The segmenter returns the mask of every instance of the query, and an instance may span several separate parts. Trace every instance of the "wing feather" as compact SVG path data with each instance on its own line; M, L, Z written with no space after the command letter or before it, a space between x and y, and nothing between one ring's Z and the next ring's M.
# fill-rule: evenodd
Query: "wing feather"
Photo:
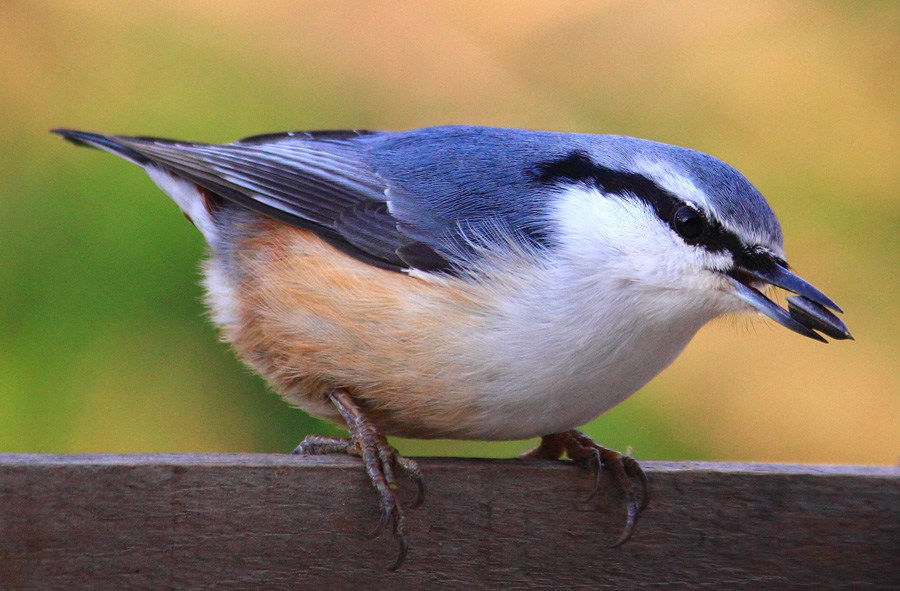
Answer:
M371 264L398 270L411 267L415 257L400 257L397 251L418 241L402 232L390 212L385 195L388 188L384 180L358 157L358 151L342 139L331 136L320 139L302 134L280 134L269 140L264 136L249 142L244 140L230 144L210 145L139 137L111 136L115 141L148 161L227 199L286 222L315 232L335 246ZM449 268L449 262L433 251L430 257L424 255L427 245L415 246L432 271ZM353 134L350 139L364 136Z
M158 166L227 200L313 232L345 252L368 263L393 270L416 269L452 273L464 268L486 248L508 249L511 242L527 248L543 248L552 243L547 225L550 197L556 188L540 182L534 175L534 164L563 157L585 140L572 135L472 127L446 127L397 132L332 131L267 134L220 145L185 142L147 137L112 136L68 130L55 130L74 143L107 149L143 166Z

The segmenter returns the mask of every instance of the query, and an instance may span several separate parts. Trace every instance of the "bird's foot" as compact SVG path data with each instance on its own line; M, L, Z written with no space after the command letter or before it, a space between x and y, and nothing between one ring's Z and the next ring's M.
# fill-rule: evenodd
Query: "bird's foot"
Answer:
M346 390L337 388L329 397L347 423L350 437L346 439L330 438L313 435L308 436L292 453L305 455L344 454L359 456L364 462L367 473L378 495L381 508L381 520L368 537L373 538L379 536L388 524L392 522L394 535L398 538L400 548L398 557L389 570L396 570L403 564L408 552L408 546L404 514L399 501L398 493L399 489L395 479L395 471L401 470L417 483L419 493L411 508L417 508L424 502L425 492L424 476L416 462L402 456L387 441L386 437L377 426L368 419Z
M560 459L564 453L578 465L593 470L595 475L594 487L588 500L594 497L599 489L601 468L609 469L627 497L627 518L624 530L611 547L619 546L628 540L634 532L638 518L649 502L649 485L647 477L636 460L631 456L600 446L589 437L576 430L569 431L543 436L540 444L533 449L520 455L519 458L540 459Z

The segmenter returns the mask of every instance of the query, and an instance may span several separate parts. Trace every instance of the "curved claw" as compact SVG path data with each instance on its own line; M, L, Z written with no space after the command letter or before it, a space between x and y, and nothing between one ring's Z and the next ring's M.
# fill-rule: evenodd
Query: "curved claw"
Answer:
M621 534L611 547L616 547L625 543L634 533L639 516L649 506L649 482L647 476L634 458L611 449L604 448L576 429L543 436L540 446L519 457L557 459L564 453L577 464L594 471L594 484L587 501L593 499L600 490L602 468L609 469L626 496L627 502L627 515L625 527Z
M308 436L294 452L301 454L330 453L343 453L361 457L370 481L379 497L381 514L378 524L368 535L369 539L379 537L390 524L401 547L397 558L389 570L396 570L403 564L408 553L408 544L403 512L398 499L398 485L395 479L395 469L401 468L417 483L418 493L413 508L421 506L425 497L425 481L421 470L415 462L401 456L388 442L385 435L365 414L346 389L337 387L328 397L345 420L350 434L350 439L333 439L316 436Z
M594 482L592 490L585 502L591 501L599 491L602 477L602 469L603 465L599 450L594 450L595 454L594 461L591 462L594 472Z
M424 504L426 493L426 487L424 475L416 462L405 457L401 456L396 456L396 462L405 472L417 485L417 496L410 508L415 509L420 507Z
M631 456L625 456L623 459L625 469L628 476L637 480L641 487L640 502L637 511L638 515L648 507L650 498L649 489L649 480L639 463Z
M637 461L633 457L625 455L621 457L619 465L627 478L622 484L627 500L627 510L626 523L621 534L609 547L614 548L622 545L631 538L635 530L639 516L649 503L649 482L644 472ZM598 492L601 479L602 462L600 450L592 449L595 453L595 460L591 461L595 474L595 480L593 489L587 501L591 500ZM636 480L640 488L640 493L636 496L632 479Z
M621 471L619 475L624 475L622 485L625 490L627 501L627 514L625 527L617 540L611 544L610 549L620 546L630 539L635 530L639 516L649 503L649 480L637 461L629 455L619 455L618 457L618 467ZM640 492L636 495L634 481L639 485Z
M426 493L426 487L424 478L420 477L414 479L417 485L418 492L415 500L409 508L415 509L419 508L424 504Z
M395 571L399 569L405 561L408 554L408 542L404 536L398 536L400 548L398 556L393 565L388 568L389 571Z
M392 503L390 504L385 503L382 507L381 516L378 524L367 536L368 539L373 539L381 535L392 519L394 512L394 508Z
M613 548L620 546L630 539L634 532L641 509L640 504L631 499L627 505L627 515L626 524L622 533L616 541L608 547Z

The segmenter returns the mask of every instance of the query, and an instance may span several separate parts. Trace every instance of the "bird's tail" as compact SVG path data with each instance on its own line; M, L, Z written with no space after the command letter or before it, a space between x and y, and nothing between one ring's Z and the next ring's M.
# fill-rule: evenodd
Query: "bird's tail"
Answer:
M118 141L117 136L100 134L91 132L63 129L52 129L51 132L59 135L68 141L76 145L105 150L141 166L151 163L147 157L124 145Z
M176 203L186 216L201 232L209 244L214 244L218 238L218 232L212 212L215 208L211 203L214 198L211 192L203 190L195 182L179 176L160 163L132 148L128 144L142 141L171 143L171 140L142 137L128 137L65 129L52 129L52 133L58 134L73 144L104 150L121 157L142 167L151 179Z

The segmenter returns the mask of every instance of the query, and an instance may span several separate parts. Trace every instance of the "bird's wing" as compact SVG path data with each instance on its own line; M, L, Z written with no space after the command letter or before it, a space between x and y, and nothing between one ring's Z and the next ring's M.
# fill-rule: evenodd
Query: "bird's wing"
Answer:
M143 166L155 166L201 187L211 193L292 225L310 230L350 255L373 265L394 270L413 268L428 270L450 270L451 263L428 246L405 234L398 228L398 221L390 214L385 194L388 188L379 175L360 159L360 148L355 140L378 132L351 131L292 132L254 136L228 144L214 145L138 136L111 136L67 130L54 130L68 140L84 145L104 148Z
M65 130L56 131L73 142L105 148L144 166L156 166L224 198L297 227L310 230L340 249L370 264L396 270L412 268L453 273L472 253L472 239L501 231L527 241L541 242L541 228L534 228L534 202L526 198L530 176L518 162L501 161L515 151L511 137L485 137L483 128L435 128L401 133L352 131L316 132L292 132L249 137L230 144L212 145L146 137L110 136Z

